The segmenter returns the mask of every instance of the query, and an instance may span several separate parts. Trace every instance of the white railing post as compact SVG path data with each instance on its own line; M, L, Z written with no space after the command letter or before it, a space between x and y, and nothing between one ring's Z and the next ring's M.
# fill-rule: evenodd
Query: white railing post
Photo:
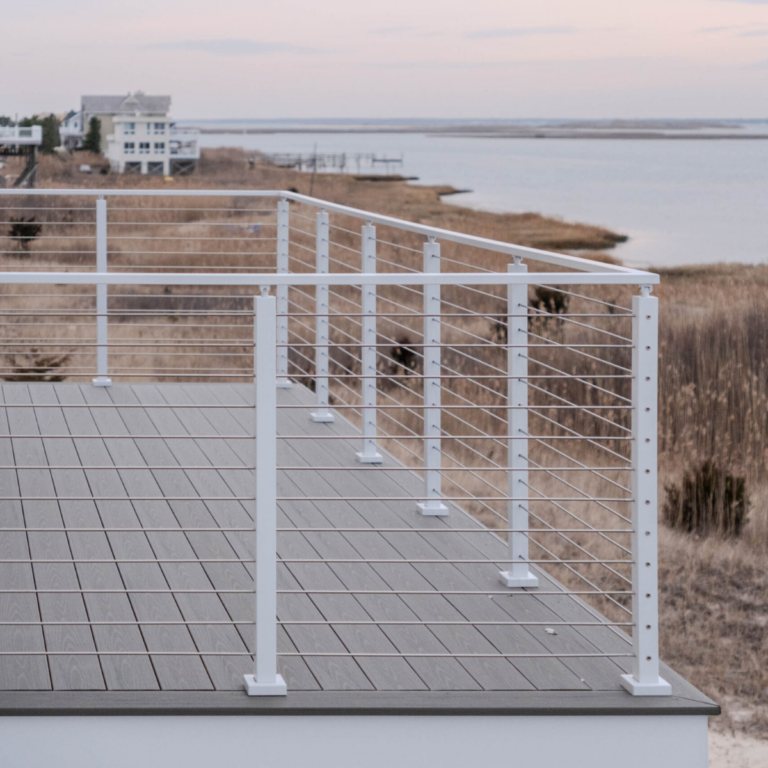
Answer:
M662 696L671 694L671 685L659 675L658 590L657 471L658 373L658 300L650 295L651 286L641 286L641 295L633 297L632 420L632 519L633 645L634 657L632 674L622 675L622 686L636 696Z
M334 422L334 416L328 409L329 395L329 285L316 285L316 304L315 383L317 410L310 415L313 422L324 423ZM316 227L316 274L329 274L329 216L326 210L322 210L317 214Z
M288 376L288 341L289 337L288 328L288 318L289 304L288 299L289 285L278 285L276 289L277 307L277 341L278 345L277 354L277 377L276 384L278 388L291 388L292 384ZM277 203L277 231L276 238L277 246L276 265L278 274L287 274L289 270L289 202L284 198Z
M509 497L507 505L509 559L510 570L500 572L500 580L505 586L534 588L538 586L538 579L529 569L529 536L526 531L529 527L528 496L528 440L518 438L528 435L528 362L527 349L519 346L528 342L528 288L527 284L509 284L507 291L507 365L508 473L507 484ZM508 272L527 273L527 267L517 255L513 264L508 265Z
M94 386L107 387L113 383L108 376L108 288L106 284L99 283L96 287L97 339L97 364L96 368L97 376L93 380ZM106 274L108 269L107 240L107 201L101 195L96 202L96 269L98 274Z
M277 400L275 383L276 377L276 299L268 295L268 287L262 287L262 296L254 298L254 393L255 501L254 586L255 608L255 675L245 675L245 687L249 696L285 695L288 691L284 680L277 672L277 602L276 463L277 433L276 418Z
M420 514L428 516L447 516L450 510L442 503L441 478L442 455L441 450L441 326L441 285L425 285L423 289L423 310L424 314L423 353L424 449L424 472L425 500L417 504ZM436 242L434 237L430 237L428 242L424 244L423 272L429 274L439 274L441 270L440 263L440 245Z
M361 340L363 345L361 349L361 360L362 430L363 436L362 451L357 453L359 462L365 464L379 464L383 460L377 449L376 441L377 433L377 385L376 380L377 344L377 323L376 314L377 306L376 285L361 285ZM362 273L376 273L376 229L369 220L362 228Z

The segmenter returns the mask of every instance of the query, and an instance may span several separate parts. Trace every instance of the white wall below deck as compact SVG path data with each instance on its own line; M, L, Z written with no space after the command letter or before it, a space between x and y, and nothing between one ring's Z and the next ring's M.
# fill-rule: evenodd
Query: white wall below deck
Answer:
M136 768L255 766L269 768L463 768L518 765L527 768L562 766L573 768L701 768L707 767L707 719L702 716L557 716L542 717L400 716L24 716L0 718L0 763L11 768Z

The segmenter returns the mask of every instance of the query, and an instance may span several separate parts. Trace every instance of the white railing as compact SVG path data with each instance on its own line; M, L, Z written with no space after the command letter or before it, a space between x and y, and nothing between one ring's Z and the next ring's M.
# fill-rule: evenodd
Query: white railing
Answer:
M0 273L9 297L15 286L57 286L64 298L79 285L95 287L95 308L68 315L96 322L94 340L73 342L66 332L49 343L57 349L83 348L83 365L60 370L73 379L95 373L94 384L109 388L113 380L203 381L254 380L255 404L256 551L230 562L255 565L255 675L246 676L249 694L273 695L286 692L280 666L332 657L357 662L372 658L496 658L512 664L544 658L561 660L571 670L580 659L603 659L619 672L629 662L622 684L634 695L665 695L671 691L659 675L656 486L657 300L650 295L658 275L429 227L294 194L274 191L38 190L0 194L4 218L34 211L43 232L24 246L6 235L3 253L25 253L29 271ZM280 601L299 595L314 601L330 594L392 596L404 608L411 597L429 594L452 600L503 596L511 599L488 620L416 618L284 618ZM469 627L493 645L490 652L457 650L444 638L440 650L416 653L389 639L387 650L352 649L336 637L347 626ZM145 357L158 342L127 338L143 325L181 334L175 344L164 337L162 358L144 369L124 363L126 346ZM338 556L315 541L316 556L279 544L288 536L342 535ZM341 476L346 484L298 483L299 495L278 495L277 476ZM330 633L337 651L297 639L306 624ZM189 352L183 335L208 322L216 342L192 336ZM335 587L308 584L310 569L323 566ZM388 581L388 568L411 568L412 585ZM573 600L573 610L553 620L555 598ZM290 514L299 502L313 505L312 522ZM277 650L278 625L294 640L293 650ZM388 536L418 537L419 547L394 546ZM364 517L352 525L333 510L342 506ZM67 314L56 307L35 313L37 322ZM278 565L298 583L277 588ZM249 347L241 334L251 318L256 342ZM548 616L539 619L525 602L533 596ZM188 356L187 367L165 365L171 355ZM359 534L375 536L375 547L355 543ZM278 508L290 518L289 527L277 527ZM446 548L439 540L441 534L462 537ZM524 632L529 644L518 645L512 630ZM449 584L439 583L440 568L448 568ZM348 576L360 568L368 568L366 579Z

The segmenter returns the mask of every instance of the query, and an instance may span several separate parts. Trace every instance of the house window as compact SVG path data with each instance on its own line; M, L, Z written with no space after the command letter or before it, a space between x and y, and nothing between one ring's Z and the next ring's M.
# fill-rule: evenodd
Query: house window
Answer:
M165 152L165 143L163 142L155 142L154 146L154 150L155 154L164 154Z
M164 133L165 127L165 123L161 122L157 122L155 123L154 124L154 133L156 134L160 134Z
M128 122L124 124L124 133L127 134L135 134L135 123L133 122Z
M148 142L140 142L139 147L139 153L142 154L149 154L150 150L150 143Z
M135 152L135 143L133 142L125 142L124 145L124 154L134 154Z

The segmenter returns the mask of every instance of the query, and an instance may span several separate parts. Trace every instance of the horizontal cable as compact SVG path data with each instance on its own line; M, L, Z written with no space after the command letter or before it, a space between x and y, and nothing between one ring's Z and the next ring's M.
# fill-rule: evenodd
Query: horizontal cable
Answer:
M93 532L98 533L136 533L159 532L188 533L211 532L215 533L232 532L246 532L253 533L254 525L248 527L206 527L199 528L173 527L149 527L145 528L127 527L48 527L0 527L0 533L20 532L75 533ZM124 501L131 501L130 497L126 497Z
M601 533L605 532L620 533L633 533L632 529L607 529L585 528L562 529L520 528L419 528L316 528L309 527L303 528L283 528L278 527L277 532L321 533L346 532L365 533L377 533L381 534L390 533L472 533L495 534L507 532L532 533L558 533L562 532L581 533ZM0 531L15 530L11 529L0 528ZM200 530L198 529L172 529L176 530ZM75 529L61 529L70 531ZM122 531L127 529L114 529ZM136 530L148 530L146 529L132 529Z
M331 558L297 559L278 558L278 562L298 564L327 563L352 564L496 564L508 562L506 558L492 559L389 559L372 558L362 559L345 559ZM573 564L592 565L617 564L624 565L632 565L635 561L623 559L602 560L564 559L526 559L518 558L513 562L520 563L547 565ZM1 562L27 562L25 561L0 561ZM37 560L31 562L47 562ZM71 561L54 561L58 562L73 562ZM97 561L81 561L85 562L99 562Z
M127 650L115 651L94 650L90 651L0 651L0 657L7 656L130 656L221 656L227 657L232 656L247 657L254 658L253 654L247 651L238 652L230 651L207 651L203 650L195 651L141 651Z
M229 497L225 496L217 497L179 496L110 496L106 497L84 496L25 496L0 496L0 501L120 501L218 501L254 501L254 496L240 497ZM24 466L16 468L23 471ZM146 467L147 471L151 471L151 467Z
M592 595L619 595L630 596L634 595L634 591L618 590L598 590L588 591L582 590L552 591L541 590L537 588L534 592L525 590L517 592L498 590L448 590L444 589L420 590L367 590L297 589L289 590L279 589L275 591L279 594L329 594L352 595L362 594L391 595L474 595L488 596L492 595L510 597L524 596L528 597L553 596L566 597Z
M304 621L298 620L292 620L282 621L278 620L277 624L288 626L299 625L338 625L365 626L369 625L378 626L510 626L543 626L547 627L566 626L633 626L632 622L595 622L573 621L535 622L529 621L484 621L464 620L458 621L434 620L414 620L410 621L404 620L395 621L381 620L366 620L362 621L350 620L308 620Z
M72 558L66 559L47 559L43 558L25 559L0 559L0 564L128 564L133 563L154 564L193 563L255 563L254 559L235 558L231 559L198 558L169 559L159 558L117 559L107 559L103 558L85 559Z
M56 626L154 626L179 625L184 626L231 625L254 625L255 621L244 620L240 621L224 620L211 620L207 621L191 620L180 620L158 621L151 620L117 621L103 621L93 620L87 621L83 620L77 621L0 621L0 626L41 626L45 627Z
M566 440L576 441L581 440L632 441L633 437L612 437L596 436L592 437L582 436L558 435L467 435L459 436L443 435L441 439L458 440ZM358 439L360 436L342 435L277 435L278 440L345 440ZM422 435L415 438L407 435L388 435L389 438L410 439L416 439L423 440ZM424 406L413 406L418 409ZM618 457L626 461L625 457ZM332 404L331 409L336 408Z
M396 652L386 653L360 652L282 652L278 651L276 655L284 657L328 657L369 658L518 658L522 659L531 658L561 659L566 658L634 658L635 654L631 653L526 653L403 653ZM202 651L195 655L209 655ZM22 651L17 653L22 656Z
M571 410L575 409L583 411L587 409L620 410L632 410L633 406L614 406L608 405L604 406L560 405L522 405L512 406L504 404L494 405L469 405L461 403L457 405L426 405L422 404L408 405L404 404L392 405L379 405L371 406L378 410L412 408L419 410L426 410L435 409L448 411L453 410L466 410L470 409L487 411L498 410ZM317 408L316 404L286 404L277 406L278 410L298 409L303 410L310 408ZM615 423L606 420L610 424L631 433L631 430L626 429ZM333 405L337 409L343 409L351 406ZM328 375L332 378L336 378L333 374ZM449 393L453 396L459 396L454 393Z

